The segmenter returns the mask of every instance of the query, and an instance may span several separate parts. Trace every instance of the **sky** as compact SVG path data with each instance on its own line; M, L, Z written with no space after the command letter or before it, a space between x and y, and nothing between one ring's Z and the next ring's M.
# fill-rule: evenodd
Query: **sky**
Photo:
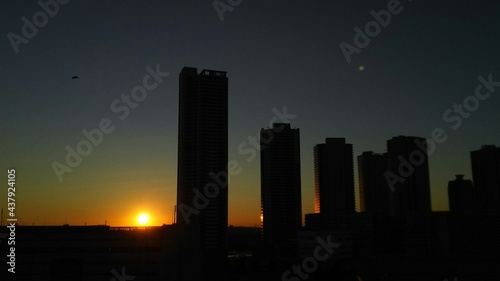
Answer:
M178 75L184 66L227 71L229 82L229 159L239 164L242 172L231 177L229 185L229 225L255 226L260 224L260 158L241 153L241 149L250 149L249 138L254 138L286 108L292 127L301 128L302 200L303 215L314 212L313 147L328 137L343 137L354 146L354 164L357 171L356 157L364 151L386 152L386 140L402 135L432 138L432 131L440 127L447 136L429 158L433 211L448 210L447 182L459 173L471 180L470 152L488 144L500 145L500 87L494 86L489 97L485 85L479 91L483 99L473 98L482 78L500 82L500 3L496 1L432 1L428 0L376 1L343 0L339 1L228 1L71 1L48 5L49 14L35 1L10 1L0 3L0 81L2 101L0 105L0 180L1 184L0 205L7 213L7 169L16 168L16 216L24 225L105 224L116 226L137 226L137 215L148 213L151 225L171 224L176 197L178 100ZM99 128L102 121L107 132L81 161L58 179L53 167L54 162L66 165L67 146L74 150L86 138L81 131ZM148 82L156 85L131 107L122 101L151 71L169 72ZM117 110L117 106L127 107L128 115ZM453 110L467 102L463 113ZM36 32L28 27L36 21ZM377 16L382 24L373 23Z

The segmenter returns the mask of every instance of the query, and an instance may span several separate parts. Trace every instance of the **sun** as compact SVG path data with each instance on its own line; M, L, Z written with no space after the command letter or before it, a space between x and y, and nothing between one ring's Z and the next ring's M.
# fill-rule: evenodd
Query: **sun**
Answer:
M143 225L147 224L149 220L149 216L147 214L143 213L144 214L140 214L137 220L139 224Z

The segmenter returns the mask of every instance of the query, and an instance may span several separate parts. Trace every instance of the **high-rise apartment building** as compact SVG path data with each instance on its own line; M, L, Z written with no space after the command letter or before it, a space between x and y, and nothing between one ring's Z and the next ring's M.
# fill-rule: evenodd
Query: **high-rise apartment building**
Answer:
M271 263L281 260L292 259L298 257L298 232L302 225L301 186L300 143L300 131L296 128L291 128L289 124L275 123L272 128L263 128L260 133L261 155L261 224L264 255L264 259Z
M393 199L392 214L396 216L403 216L409 213L414 213L431 212L431 206L429 168L427 150L427 143L425 138L414 137L410 136L397 136L387 141L388 171L398 179L392 178L394 181L392 185Z
M205 271L222 271L227 259L228 196L227 176L228 149L228 79L225 71L203 70L198 73L196 68L184 67L179 76L178 178L177 191L177 223L198 228L205 262ZM215 175L226 175L224 179L215 180Z
M493 145L484 145L480 150L472 151L471 156L472 172L474 185L479 195L480 204L481 210L487 213L500 214L500 148Z
M471 180L465 180L463 175L456 175L456 179L448 182L449 211L454 213L459 212L472 212L477 210L477 196L476 191Z
M387 153L379 154L370 151L368 152L364 152L358 156L358 171L359 185L360 207L360 211L363 212L376 213L382 215L390 215L391 205L392 207L391 192L384 175L388 168Z
M345 214L351 214L355 212L355 196L354 179L353 156L353 148L352 144L346 144L345 138L327 138L324 144L319 144L314 147L315 202L315 213L320 213L324 216L331 216Z

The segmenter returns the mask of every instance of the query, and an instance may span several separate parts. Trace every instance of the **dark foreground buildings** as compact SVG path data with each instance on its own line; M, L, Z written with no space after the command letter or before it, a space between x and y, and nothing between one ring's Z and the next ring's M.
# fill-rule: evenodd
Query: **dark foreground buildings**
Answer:
M0 262L0 280L25 281L29 280L44 281L164 281L201 281L207 279L203 272L204 260L203 250L197 232L184 225L168 225L148 227L112 227L103 225L91 226L18 226L16 227L15 262L15 274L7 271L11 246L7 242L9 231L4 225L0 230ZM238 280L239 276L249 275L254 272L251 253L258 244L260 239L259 228L237 227L228 227L228 246L230 250L228 277L220 276L213 280Z
M0 245L2 256L2 271L0 275L5 275L9 278L0 277L3 280L26 280L49 281L61 280L90 281L131 280L201 280L202 264L202 251L199 243L195 243L193 237L195 233L184 230L182 226L136 227L82 226L16 226L15 262L16 274L7 273L5 262L9 247L4 239Z
M179 107L178 162L177 211L177 224L189 226L199 231L199 236L203 250L204 262L204 273L222 278L226 271L227 249L228 203L227 163L228 159L228 79L225 71L203 70L198 73L196 68L184 67L179 76Z
M461 175L449 183L450 201L450 212L431 211L429 169L426 138L399 136L387 141L387 153L364 152L358 156L358 164L360 213L347 214L341 210L330 211L335 206L343 206L336 201L341 200L343 204L351 206L351 198L344 197L344 193L328 193L342 186L338 179L349 178L349 161L345 161L345 146L340 139L330 139L330 152L326 152L328 143L315 146L315 214L305 214L305 227L300 233L301 248L310 250L317 245L311 237L325 237L329 235L341 245L326 262L318 263L318 269L307 280L361 280L365 281L396 280L455 280L491 280L500 274L500 258L497 254L500 250L500 218L495 209L500 201L497 197L499 172L498 167L498 148L489 145L471 153L474 181L466 180Z

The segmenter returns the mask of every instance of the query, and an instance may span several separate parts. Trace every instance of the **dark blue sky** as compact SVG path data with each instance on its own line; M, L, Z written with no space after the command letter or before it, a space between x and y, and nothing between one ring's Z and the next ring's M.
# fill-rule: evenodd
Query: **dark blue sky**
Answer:
M256 137L275 115L273 107L296 115L290 123L301 130L303 212L313 212L313 146L328 137L344 137L354 145L355 157L363 151L385 152L386 140L398 135L411 135L429 138L434 128L443 128L448 138L430 158L430 168L433 206L435 210L447 210L447 182L457 174L471 175L469 152L485 144L500 144L500 87L486 99L454 130L457 121L444 121L443 114L475 93L479 75L500 82L500 4L496 1L401 1L390 21L348 64L339 46L343 42L354 46L355 26L363 29L372 19L371 10L379 11L395 1L243 1L230 12L225 12L221 21L211 1L72 1L59 7L59 11L25 44L19 44L17 55L7 35L11 32L22 36L23 16L32 22L34 14L43 9L34 1L5 1L1 2L0 80L2 94L0 128L1 139L0 180L5 182L7 168L14 167L18 170L18 212L26 224L103 223L106 218L111 225L133 225L133 217L139 212L150 212L154 224L170 223L176 194L178 75L183 66L227 71L229 79L229 120L230 137L229 158L240 163L242 172L230 180L229 224L254 225L259 223L260 199L259 157L251 161L238 152L238 146L250 137ZM95 129L102 118L109 118L116 127L72 172L63 174L64 181L59 182L51 165L55 161L65 164L66 146L76 148L78 142L85 139L80 131ZM146 67L159 65L161 70L170 73L123 121L110 108L112 102L142 83ZM452 112L447 117L457 119L458 113Z

